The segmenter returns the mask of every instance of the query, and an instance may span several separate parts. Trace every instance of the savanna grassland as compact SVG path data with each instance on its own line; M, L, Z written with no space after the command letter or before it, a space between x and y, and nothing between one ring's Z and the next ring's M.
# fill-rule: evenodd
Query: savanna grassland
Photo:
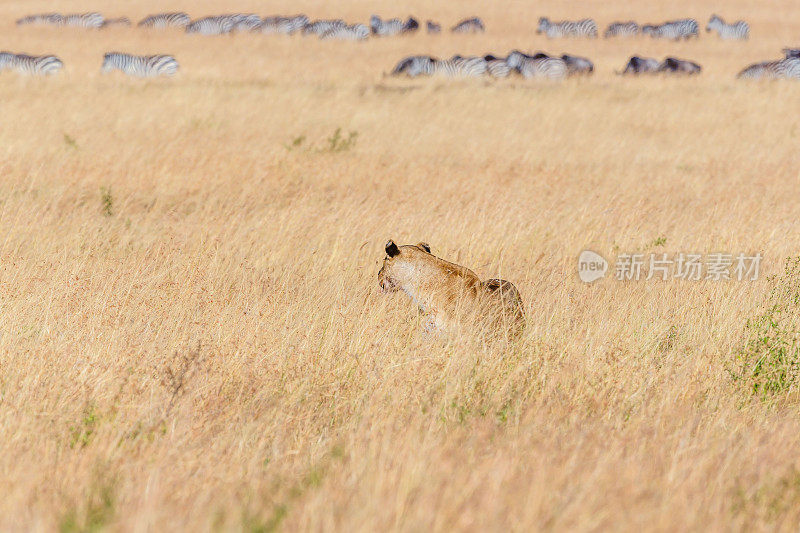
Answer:
M65 71L47 80L0 73L0 529L81 531L334 530L796 530L800 521L800 396L797 381L800 273L785 258L800 255L800 84L737 82L734 74L750 63L780 58L782 46L800 46L800 4L786 0L766 2L478 2L253 2L131 0L119 3L0 1L0 49L62 57ZM406 296L381 294L376 277L389 237L400 243L429 242L435 254L469 266L481 276L512 279L525 298L528 327L518 344L484 344L478 339L431 340L420 334L420 315ZM234 11L367 20L370 14L434 19L446 26L478 14L488 26L485 35L419 35L358 43L263 35L204 37L173 31L15 27L14 19L39 11L94 11L136 20L153 11L184 10L194 17ZM596 63L594 77L557 84L517 80L393 79L384 75L406 54L501 54L514 49L585 55ZM576 258L587 247L612 260L617 253L756 252L763 254L761 278L754 282L578 280ZM647 40L548 41L534 32L538 18L594 17L602 29L613 20L659 21L688 15L704 22L712 12L751 23L749 43L722 42L704 33L696 41L676 43ZM173 79L146 81L99 73L103 52L175 54L182 71ZM613 74L634 54L695 60L705 71L692 79L623 79Z

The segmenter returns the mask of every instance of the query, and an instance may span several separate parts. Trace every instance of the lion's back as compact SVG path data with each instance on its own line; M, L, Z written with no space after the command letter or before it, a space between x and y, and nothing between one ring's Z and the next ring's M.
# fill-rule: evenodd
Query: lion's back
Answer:
M524 303L520 293L514 284L509 281L501 279L489 279L481 283L483 288L488 294L491 300L496 306L499 299L500 315L499 319L516 333L521 332L525 325Z

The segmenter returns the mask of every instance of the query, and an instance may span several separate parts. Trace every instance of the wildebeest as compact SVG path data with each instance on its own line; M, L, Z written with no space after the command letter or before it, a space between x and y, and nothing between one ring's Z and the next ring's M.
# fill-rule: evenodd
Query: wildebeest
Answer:
M660 65L657 72L664 72L684 74L691 75L700 73L702 69L699 64L689 61L671 57L667 57Z
M566 63L569 75L588 75L593 73L594 68L593 64L589 59L582 57L565 54L560 57Z
M658 71L660 65L659 61L653 58L644 58L637 56L633 56L629 60L625 68L622 72L618 72L618 74L627 75L632 74L636 75L646 73L653 73Z

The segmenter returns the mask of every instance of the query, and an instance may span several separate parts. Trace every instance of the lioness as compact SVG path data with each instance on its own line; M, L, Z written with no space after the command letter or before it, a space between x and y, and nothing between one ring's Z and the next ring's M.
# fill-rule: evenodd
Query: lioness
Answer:
M518 335L524 329L525 321L522 300L518 291L512 283L499 279L492 279L482 282L474 272L467 268L444 260L431 254L431 249L426 243L398 246L391 239L385 246L386 257L378 275L379 284L384 292L404 291L419 307L426 316L424 326L425 332L452 333L464 326L471 328L486 328L487 333Z

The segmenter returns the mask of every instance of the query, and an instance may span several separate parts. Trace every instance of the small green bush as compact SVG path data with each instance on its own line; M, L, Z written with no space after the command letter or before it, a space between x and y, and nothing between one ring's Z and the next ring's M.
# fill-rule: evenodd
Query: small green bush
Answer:
M746 383L754 394L766 399L776 394L789 392L797 388L800 376L800 257L787 260L784 271L781 275L769 278L773 286L768 296L763 312L746 323L745 332L745 343L739 355L740 370L734 373L735 378Z

